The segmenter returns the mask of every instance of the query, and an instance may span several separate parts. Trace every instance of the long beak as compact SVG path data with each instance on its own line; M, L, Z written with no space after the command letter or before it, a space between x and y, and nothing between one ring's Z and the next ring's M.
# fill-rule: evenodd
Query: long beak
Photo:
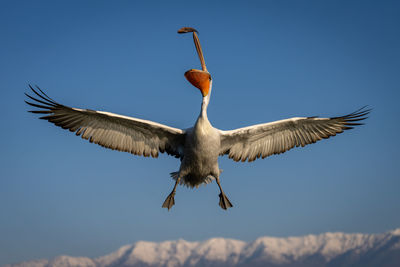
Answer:
M184 27L178 30L178 32L179 34L193 32L193 38L196 48L201 64L202 68L202 70L207 72L207 70L205 62L204 57L200 43L197 33L199 32L195 29L190 27Z
M209 93L211 84L211 76L206 67L204 58L202 50L199 39L197 33L199 32L193 28L188 27L184 27L178 30L179 34L193 32L193 38L198 55L202 66L202 70L192 69L186 72L185 71L185 76L188 81L194 86L199 89L205 98Z
M196 32L193 32L193 37L197 52L201 63L202 69L203 71L207 71L207 69L205 63L204 57L201 46L198 36Z

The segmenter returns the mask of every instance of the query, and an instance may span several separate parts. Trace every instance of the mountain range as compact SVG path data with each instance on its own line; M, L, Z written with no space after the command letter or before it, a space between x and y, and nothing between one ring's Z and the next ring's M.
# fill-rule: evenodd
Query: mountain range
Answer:
M378 266L383 267L400 267L400 228L392 231L380 234L362 234L358 233L348 234L339 232L305 236L280 238L276 237L261 237L251 242L222 238L214 238L199 242L191 242L183 240L155 242L140 241L130 245L126 245L107 255L96 258L63 256L59 256L51 260L43 259L5 265L4 267L154 267L183 267L202 266L225 267L232 266L299 267L343 267L347 266L358 267Z

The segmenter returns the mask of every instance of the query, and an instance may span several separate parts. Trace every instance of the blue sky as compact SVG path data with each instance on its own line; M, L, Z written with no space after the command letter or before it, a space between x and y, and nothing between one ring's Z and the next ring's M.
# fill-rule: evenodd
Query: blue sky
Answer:
M400 74L400 4L396 1L206 1L199 2L67 1L0 1L0 63L2 103L2 121L0 163L0 264L39 258L48 258L63 254L94 257L113 251L122 245L141 240L157 241L174 239L203 240L214 236L251 240L263 235L286 236L336 231L369 233L386 231L400 227L400 178L398 172ZM23 102L28 83L37 84L55 100L70 106L103 110L150 120L181 128L192 126L200 110L201 94L182 76L186 70L200 67L191 36L175 33L181 26L192 26L199 30L208 69L213 77L213 90L208 117L215 127L225 130L297 116L335 116L347 114L364 105L370 105L374 110L364 126L319 143L251 163L236 163L224 157L220 160L222 186L235 207L225 212L218 205L218 186L214 183L195 190L178 187L176 204L169 213L160 206L174 185L168 173L179 169L179 160L163 155L156 159L143 158L105 149L89 143L26 112L29 108Z

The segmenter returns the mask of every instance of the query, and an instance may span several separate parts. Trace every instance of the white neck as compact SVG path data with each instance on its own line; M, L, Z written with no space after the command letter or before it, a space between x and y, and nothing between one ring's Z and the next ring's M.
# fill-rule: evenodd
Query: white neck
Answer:
M203 97L202 103L200 116L198 117L201 117L207 120L208 120L207 115L207 109L210 99L210 97L212 89L212 81L210 81L210 87L209 92L207 96Z

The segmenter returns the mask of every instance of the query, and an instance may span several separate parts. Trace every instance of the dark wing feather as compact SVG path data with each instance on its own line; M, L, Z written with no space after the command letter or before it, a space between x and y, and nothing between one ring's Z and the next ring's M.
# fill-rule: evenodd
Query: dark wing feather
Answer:
M39 118L46 120L64 129L67 129L79 136L101 146L115 150L127 152L138 155L157 157L159 152L165 152L179 158L183 158L183 151L185 131L150 121L124 116L107 112L84 109L73 108L59 104L48 96L38 87L36 90L29 85L36 97L26 94L30 101L24 101L28 104L40 110L29 111L37 114L44 114L44 116Z
M304 146L330 137L361 124L360 121L365 120L371 109L364 107L352 113L344 116L330 118L308 117L299 117L268 123L251 126L229 131L221 131L221 146L220 155L228 154L230 158L236 161L253 161L258 158L264 158L274 154L279 154L289 150L295 147Z

